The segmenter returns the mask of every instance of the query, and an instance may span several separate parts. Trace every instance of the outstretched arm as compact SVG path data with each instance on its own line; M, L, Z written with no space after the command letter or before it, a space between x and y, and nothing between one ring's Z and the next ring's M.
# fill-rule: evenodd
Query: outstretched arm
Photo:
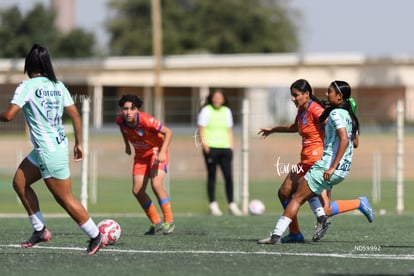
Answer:
M261 128L258 133L258 135L263 136L261 137L265 138L271 134L273 133L280 132L297 132L298 130L297 124L295 123L296 124L292 124L284 126L276 126L272 128Z
M8 122L14 119L17 114L20 110L20 108L18 105L14 104L9 104L9 106L7 110L5 112L1 113L0 114L0 121L7 122Z

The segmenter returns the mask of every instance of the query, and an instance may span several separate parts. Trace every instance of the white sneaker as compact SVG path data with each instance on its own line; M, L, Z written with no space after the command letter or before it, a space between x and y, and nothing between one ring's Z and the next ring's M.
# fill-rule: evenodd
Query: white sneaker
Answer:
M216 201L214 201L209 204L210 214L214 216L222 216L223 214L218 205Z
M229 210L231 215L238 216L242 216L242 212L241 211L238 207L236 203L232 202L229 205Z

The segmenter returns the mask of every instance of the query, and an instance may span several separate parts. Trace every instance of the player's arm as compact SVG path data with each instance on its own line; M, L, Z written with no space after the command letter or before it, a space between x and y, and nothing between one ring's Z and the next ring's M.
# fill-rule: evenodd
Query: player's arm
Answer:
M228 128L228 133L230 148L231 149L233 150L234 148L234 139L233 132L232 128Z
M131 155L132 151L131 152L131 147L126 133L123 132L121 126L120 127L120 131L122 135L125 146L125 153L129 155Z
M158 154L158 161L162 162L166 160L166 153L168 148L171 141L172 135L172 131L167 127L163 125L161 129L160 128L160 133L164 136L163 143Z
M18 112L20 111L20 107L18 105L14 104L9 104L9 106L7 110L2 113L0 113L0 121L7 122L8 122L14 119Z
M75 139L74 152L74 157L75 161L79 161L83 159L84 158L83 154L82 139L82 122L81 117L75 105L74 104L65 107L65 113L71 118L74 132Z
M202 143L201 144L203 148L203 151L207 154L208 154L210 150L207 144L205 137L205 127L203 126L199 126L198 128L198 132Z
M285 132L288 133L298 132L298 127L296 122L294 123L289 125L281 126L276 126L272 128L261 128L258 133L258 135L263 136L261 137L265 138L271 134L276 132L281 133Z
M353 141L353 147L356 148L360 145L359 144L358 133L356 133Z
M341 128L340 128L336 131L339 138L339 143L335 157L330 167L326 170L324 174L324 178L325 180L329 180L331 176L339 164L339 163L344 155L349 142L348 137L348 135L345 127Z

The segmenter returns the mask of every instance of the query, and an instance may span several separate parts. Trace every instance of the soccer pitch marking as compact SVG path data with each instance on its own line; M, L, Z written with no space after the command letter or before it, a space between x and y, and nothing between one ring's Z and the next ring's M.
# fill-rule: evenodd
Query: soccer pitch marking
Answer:
M120 253L155 254L210 254L233 255L261 255L284 256L292 256L315 257L345 258L360 259L385 260L414 260L414 255L408 254L401 255L395 254L355 254L349 253L345 254L337 253L316 253L294 252L296 253L288 252L279 252L257 251L224 251L202 250L138 250L110 249L107 247L99 251L106 252ZM42 246L36 246L29 248L22 248L22 250L61 250L80 251L84 251L86 248L72 247L64 247ZM21 248L21 246L17 244L12 244L10 245L0 245L0 247L6 247Z

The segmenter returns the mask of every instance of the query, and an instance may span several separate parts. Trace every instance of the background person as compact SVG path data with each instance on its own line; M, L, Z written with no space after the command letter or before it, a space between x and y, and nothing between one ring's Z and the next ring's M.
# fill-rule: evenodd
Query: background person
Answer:
M209 203L209 207L210 213L214 216L220 216L223 214L218 205L215 194L216 190L216 174L217 166L219 166L223 174L225 185L226 198L229 205L229 212L233 215L238 216L243 215L234 201L233 188L233 179L232 166L234 142L233 137L233 118L232 113L229 107L227 98L221 89L214 89L208 96L205 104L202 108L198 116L198 129L202 144L202 150L207 170L207 192Z

